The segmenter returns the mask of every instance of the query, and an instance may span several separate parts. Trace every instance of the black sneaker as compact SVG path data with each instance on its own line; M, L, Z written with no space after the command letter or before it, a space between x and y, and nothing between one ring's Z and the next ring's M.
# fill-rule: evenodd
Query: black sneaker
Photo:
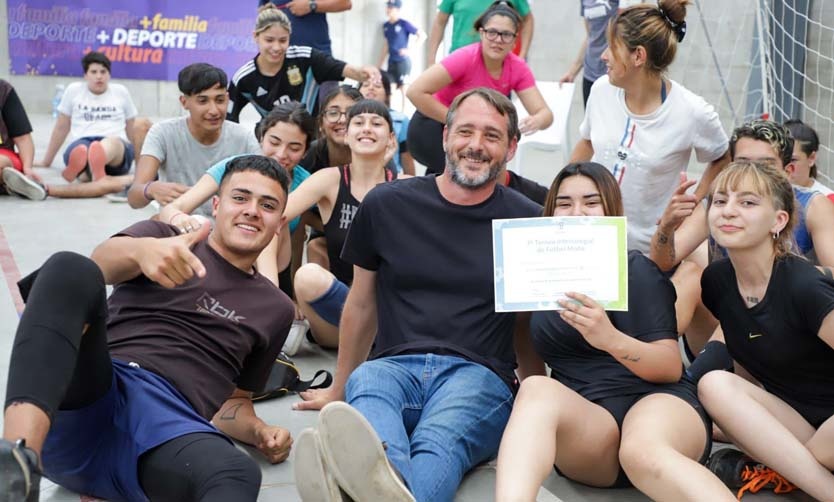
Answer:
M774 470L759 463L739 450L728 448L716 451L707 462L707 468L731 489L738 490L737 497L740 501L745 492L756 493L762 489L771 489L778 494L791 492L798 488Z
M25 446L25 440L19 440L14 443L0 438L0 502L37 502L39 498L39 487L41 475L38 464L37 456L34 451Z
M27 177L22 173L11 167L7 167L2 169L2 178L7 190L20 196L31 200L40 201L46 199L47 192L43 185Z

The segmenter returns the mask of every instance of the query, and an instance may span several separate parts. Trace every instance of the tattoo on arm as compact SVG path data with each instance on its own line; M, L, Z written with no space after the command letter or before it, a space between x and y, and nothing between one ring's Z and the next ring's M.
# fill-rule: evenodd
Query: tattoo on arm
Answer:
M227 420L231 421L236 419L238 411L242 407L242 403L238 403L231 406L224 411L220 417L221 420Z
M657 244L658 247L665 247L667 251L668 258L673 264L675 260L674 233L667 234L662 231L658 233Z
M666 242L667 249L668 253L668 258L672 264L676 261L676 252L675 247L674 232L668 236L664 235Z
M625 355L620 358L623 360L624 360L632 362L636 362L640 361L640 357L638 356L632 356L628 354Z

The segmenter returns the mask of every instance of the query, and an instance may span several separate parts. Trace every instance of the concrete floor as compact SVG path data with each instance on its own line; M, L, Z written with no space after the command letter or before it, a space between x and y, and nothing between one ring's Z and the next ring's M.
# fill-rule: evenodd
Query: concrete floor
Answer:
M107 199L65 200L51 198L41 202L35 202L4 195L0 200L0 265L7 285L0 287L0 388L5 388L9 353L17 324L19 300L15 284L18 278L39 267L48 256L59 250L71 250L88 255L97 244L122 228L154 214L151 209L133 210L126 204L111 203ZM584 487L553 474L546 481L539 495L539 501L590 501L594 502L621 501L626 502L648 500L635 490L601 490ZM260 501L300 501L295 489L292 471L292 459L280 465L270 465L263 461L258 453L250 450L263 468L264 475ZM303 428L314 424L317 413L292 411L291 406L299 397L291 396L256 404L257 413L268 422L283 425L296 437ZM493 500L494 480L494 465L486 465L476 469L465 478L457 496L456 501L483 502ZM318 368L334 369L335 353L305 345L294 359L302 369L302 377L309 379ZM41 500L49 502L90 500L43 480ZM53 120L48 116L32 116L38 157L44 151ZM37 170L47 182L61 183L60 167ZM744 498L757 501L778 500L773 494L761 494ZM806 497L793 494L778 498L784 501L810 500Z

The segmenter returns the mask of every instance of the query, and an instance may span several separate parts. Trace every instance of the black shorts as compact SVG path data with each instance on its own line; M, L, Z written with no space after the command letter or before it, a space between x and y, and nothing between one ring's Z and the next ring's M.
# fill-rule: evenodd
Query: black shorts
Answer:
M789 400L779 396L775 396L780 398L795 410L810 424L816 429L817 429L826 421L834 415L830 407L822 407L799 402L795 400Z
M411 73L411 59L406 57L406 58L400 61L393 61L389 59L387 72L391 77L392 82L399 86L403 85L406 77Z
M647 396L660 393L669 394L680 398L693 407L700 417L703 423L707 441L704 450L698 461L703 464L708 460L712 446L712 423L711 419L697 397L696 386L682 383L666 385L656 390L643 394L636 394L603 398L592 402L606 409L614 418L620 431L625 417L628 412L638 401ZM621 466L617 478L609 488L617 488L632 487L631 483ZM556 472L560 475L564 476L555 465Z

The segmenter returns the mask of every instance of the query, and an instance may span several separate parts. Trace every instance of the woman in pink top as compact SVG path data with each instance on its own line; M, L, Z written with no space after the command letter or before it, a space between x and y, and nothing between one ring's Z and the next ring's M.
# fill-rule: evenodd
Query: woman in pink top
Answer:
M448 107L457 95L475 87L489 87L509 96L511 91L515 91L530 116L520 122L521 133L529 134L549 126L553 119L552 113L536 86L532 72L523 60L511 52L521 24L521 17L507 1L499 0L491 5L475 22L474 29L480 33L481 41L456 50L439 63L430 67L408 88L407 96L417 109L409 125L407 141L409 149L415 160L426 166L426 174L443 173L446 162L442 144L442 133Z

